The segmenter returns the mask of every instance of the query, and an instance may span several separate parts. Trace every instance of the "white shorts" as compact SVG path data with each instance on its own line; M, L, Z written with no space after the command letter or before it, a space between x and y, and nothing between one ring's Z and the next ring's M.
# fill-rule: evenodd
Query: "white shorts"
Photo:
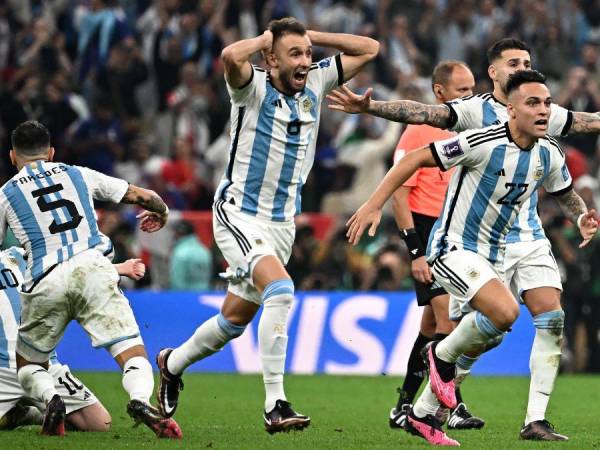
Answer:
M449 313L450 320L457 320L465 314L473 310L469 305L470 301L483 285L495 278L504 281L504 275L501 268L492 264L485 258L474 252L463 250L454 250L436 259L432 266L432 271L437 282L450 294Z
M98 251L90 249L76 255L58 265L45 276L30 293L21 293L22 313L17 342L17 352L32 362L45 362L62 337L66 327L71 320L77 320L90 337L94 347L106 347L120 341L139 336L139 329L128 301L119 288L119 275L109 260Z
M505 260L505 264L506 284L518 300L522 301L521 294L528 290L541 287L554 287L562 292L562 286L559 270L555 259L552 253L551 246L548 240L544 239L530 242L519 242L506 245Z
M65 403L67 415L71 413L99 402L91 390L85 386L82 382L71 373L68 365L56 364L49 365L49 372L53 377L55 381L55 387ZM17 374L17 370L13 368L0 368L0 419L19 402L21 401L34 406L42 412L45 412L45 404L38 400L27 397L18 380Z
M277 222L265 221L239 211L232 205L219 199L213 206L213 230L215 240L229 266L224 278L229 281L228 291L248 301L258 304L262 304L261 295L253 285L252 272L257 262L262 256L271 255L276 256L285 267L289 259L295 236L295 224L291 222Z

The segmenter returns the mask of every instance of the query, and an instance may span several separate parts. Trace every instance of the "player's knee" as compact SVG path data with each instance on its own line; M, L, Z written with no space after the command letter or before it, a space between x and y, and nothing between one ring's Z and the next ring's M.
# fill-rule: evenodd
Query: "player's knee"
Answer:
M232 339L236 338L242 335L246 327L246 324L240 325L235 324L230 321L221 313L217 317L217 321L218 325L224 333Z
M498 308L494 315L494 319L495 324L500 330L504 331L509 330L512 325L517 319L519 315L520 311L519 306L516 302L506 302L502 307Z
M266 286L262 294L263 306L266 308L280 306L291 307L294 296L294 284L292 280L287 278L273 281Z
M534 325L536 329L543 330L549 330L555 334L561 335L564 328L564 321L565 315L562 309L546 312L536 315L533 319Z

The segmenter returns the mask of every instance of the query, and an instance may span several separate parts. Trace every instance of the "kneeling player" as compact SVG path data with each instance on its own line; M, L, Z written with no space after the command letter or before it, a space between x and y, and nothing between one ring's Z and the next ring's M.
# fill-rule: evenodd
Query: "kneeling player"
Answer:
M27 397L18 380L14 353L17 337L17 329L21 314L21 308L18 290L22 282L26 265L21 248L12 248L0 253L0 323L4 338L0 343L0 430L8 430L27 425L41 425L43 421L44 404L38 400ZM111 416L92 391L70 372L69 367L60 363L54 354L50 360L49 372L55 380L55 387L65 403L67 426L80 431L108 431L111 424ZM119 274L137 280L144 276L145 266L141 261L131 259L123 263L114 265Z

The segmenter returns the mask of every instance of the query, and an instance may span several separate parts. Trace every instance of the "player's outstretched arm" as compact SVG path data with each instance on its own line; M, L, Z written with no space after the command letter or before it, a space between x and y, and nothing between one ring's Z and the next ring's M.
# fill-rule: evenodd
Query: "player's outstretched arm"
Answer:
M120 203L133 204L138 205L146 210L137 216L140 220L140 229L145 232L154 232L159 230L167 223L169 210L167 206L158 194L151 190L146 189L130 184Z
M327 99L332 102L327 105L331 109L353 114L360 113L365 113L384 118L393 121L412 124L425 124L442 129L449 128L451 115L450 110L446 105L430 105L408 100L386 101L376 101L371 99L372 91L370 87L363 95L359 95L351 91L346 85L342 85L340 88L332 91L327 95Z
M576 223L583 238L583 240L579 246L581 248L587 245L595 235L598 229L598 223L595 217L597 212L593 210L588 211L584 201L572 188L566 193L556 197L563 212L573 223Z
M569 131L569 133L578 133L582 134L587 133L600 133L600 112L593 113L589 112L573 112L573 122Z
M351 79L369 62L377 56L379 49L379 42L368 37L342 33L330 33L311 30L307 30L307 34L313 45L334 48L342 52L341 61L344 77L344 81Z
M356 245L367 228L369 236L374 236L377 228L381 219L382 209L385 203L400 186L420 167L433 167L437 165L429 147L423 147L408 154L399 162L390 169L382 181L374 192L369 198L346 223L348 230L346 234L350 243Z
M272 33L268 30L261 35L254 38L238 41L228 46L223 49L221 55L224 65L225 78L230 86L234 88L239 88L245 85L250 79L252 75L252 68L249 59L255 53L261 51L270 51L272 47Z
M119 275L128 277L136 281L140 280L144 276L145 272L145 265L141 259L136 258L134 259L129 259L122 263L116 264L113 265L117 271Z

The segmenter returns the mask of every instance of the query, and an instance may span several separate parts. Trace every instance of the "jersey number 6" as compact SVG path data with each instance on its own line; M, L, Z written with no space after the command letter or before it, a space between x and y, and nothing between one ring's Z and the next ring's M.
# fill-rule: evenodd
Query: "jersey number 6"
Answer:
M54 220L49 227L50 234L55 234L76 228L80 223L83 218L79 213L75 205L72 201L64 199L60 199L52 201L48 201L44 196L50 194L59 192L63 190L63 185L59 183L60 184L53 185L35 190L31 192L32 196L37 199L37 204L41 212L52 211L61 208L66 208L71 218L71 219L63 223L56 223L56 215Z

